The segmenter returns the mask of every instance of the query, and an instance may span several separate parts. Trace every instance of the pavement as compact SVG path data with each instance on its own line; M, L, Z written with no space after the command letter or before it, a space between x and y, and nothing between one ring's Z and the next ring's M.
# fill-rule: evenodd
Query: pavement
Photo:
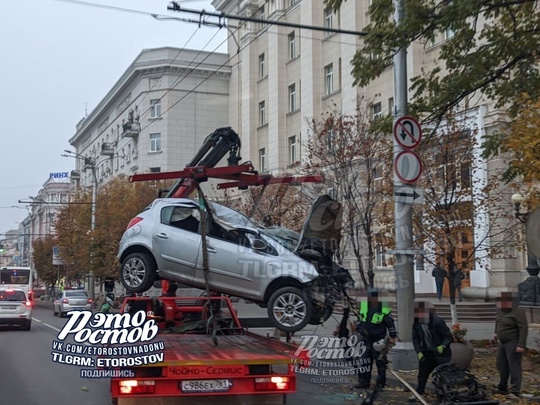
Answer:
M377 397L374 403L385 404L400 404L407 403L412 394L406 385L416 387L417 370L394 370L391 360L393 356L389 355L390 364L387 374L387 387ZM324 325L309 325L291 336L291 342L297 344L301 343L304 337L315 335L321 337L332 337L341 319L341 313L333 315ZM336 403L345 403L352 401L361 403L370 391L355 389L351 386L356 383L355 378L349 378L349 382L340 386L333 384L324 384L327 392L329 388L335 399L339 399ZM491 322L480 322L470 323L462 322L460 328L467 328L466 339L471 340L489 340L493 338L495 323ZM258 317L266 317L266 310L252 303L247 303L242 300L234 304L237 309L239 318ZM527 342L528 348L540 351L540 324L530 324ZM280 337L282 341L286 339L285 335L273 328L256 328L251 331L266 336ZM427 386L426 404L437 404L431 379ZM468 304L472 306L481 302L465 299L461 304ZM527 403L540 403L540 397L526 399ZM430 298L421 297L421 301L429 300L435 303L442 303L434 297ZM516 399L506 398L502 403L516 403ZM372 381L374 381L376 372L372 372Z

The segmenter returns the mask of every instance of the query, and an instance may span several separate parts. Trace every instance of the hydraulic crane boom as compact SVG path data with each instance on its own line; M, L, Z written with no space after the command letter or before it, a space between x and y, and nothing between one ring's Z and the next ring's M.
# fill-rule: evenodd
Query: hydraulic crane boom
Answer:
M214 132L206 137L203 144L194 157L185 167L200 167L211 168L216 166L227 153L229 153L228 162L229 166L237 166L241 158L239 155L241 144L240 138L236 132L229 127L225 127L214 130ZM196 188L195 183L189 178L180 178L175 183L168 191L165 197L175 197L173 198L187 197Z

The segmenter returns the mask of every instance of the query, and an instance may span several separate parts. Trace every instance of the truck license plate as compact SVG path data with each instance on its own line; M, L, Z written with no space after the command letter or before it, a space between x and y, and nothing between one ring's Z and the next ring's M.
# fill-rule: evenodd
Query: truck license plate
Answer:
M230 381L227 379L218 379L216 380L195 380L181 381L181 388L180 386L182 392L224 392L228 391L231 385Z

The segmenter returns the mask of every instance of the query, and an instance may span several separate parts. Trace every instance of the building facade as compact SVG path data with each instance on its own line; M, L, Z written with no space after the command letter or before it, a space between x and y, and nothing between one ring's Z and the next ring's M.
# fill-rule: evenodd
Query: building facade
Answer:
M230 69L227 65L228 56L224 54L167 47L143 50L93 111L76 125L76 132L69 142L75 148L76 168L73 175L83 187L92 186L94 173L99 186L117 175L181 170L191 159L202 143L205 137L219 127L228 126L228 110Z
M279 173L291 165L304 160L310 120L330 110L338 110L345 114L353 114L359 97L371 101L373 115L394 113L393 69L389 68L367 87L353 87L351 59L362 44L362 36L305 29L246 21L238 24L238 28L229 37L231 64L229 122L241 135L244 152L260 171ZM245 1L213 0L215 9L226 14L310 26L315 26L359 32L369 23L368 0L345 1L339 12L335 13L321 2L296 0ZM482 241L483 259L471 263L464 286L478 295L515 286L526 277L524 255L516 249L508 249L503 256L492 257L488 254L489 246L485 246L486 234L490 228L489 217L480 206L473 211L483 213L476 222L472 237L477 241ZM472 99L465 99L458 108L479 136L492 134L504 119L504 114L495 109L493 102L479 95ZM440 33L436 40L428 44L416 42L407 51L408 79L436 67L441 45L453 36L453 31ZM433 293L435 289L430 266L418 265L415 274L415 291L421 293ZM474 180L481 181L505 165L502 159L483 161L478 155ZM379 285L392 288L393 267L381 265L376 270ZM384 264L384 249L378 249L377 264ZM510 201L511 191L501 186L500 192L508 194L508 210L512 210ZM355 266L351 259L351 269Z

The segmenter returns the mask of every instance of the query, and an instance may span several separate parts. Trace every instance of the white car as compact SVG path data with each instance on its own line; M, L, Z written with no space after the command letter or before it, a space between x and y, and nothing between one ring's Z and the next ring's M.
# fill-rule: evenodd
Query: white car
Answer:
M301 233L280 227L261 227L239 212L216 203L207 203L205 225L206 238L203 244L200 206L193 199L177 198L157 199L144 211L131 220L121 240L118 258L121 263L120 278L127 291L134 293L141 293L148 290L156 280L165 279L193 287L204 289L207 283L212 291L246 299L268 308L269 319L278 328L287 332L297 331L309 323L316 324L323 322L331 315L335 301L344 298L346 286L353 281L348 271L333 262L332 257L339 244L341 221L341 205L325 195L316 200Z
M21 289L0 289L0 324L5 325L16 325L20 326L25 330L30 330L32 321L32 301L28 299L28 297L25 291Z

